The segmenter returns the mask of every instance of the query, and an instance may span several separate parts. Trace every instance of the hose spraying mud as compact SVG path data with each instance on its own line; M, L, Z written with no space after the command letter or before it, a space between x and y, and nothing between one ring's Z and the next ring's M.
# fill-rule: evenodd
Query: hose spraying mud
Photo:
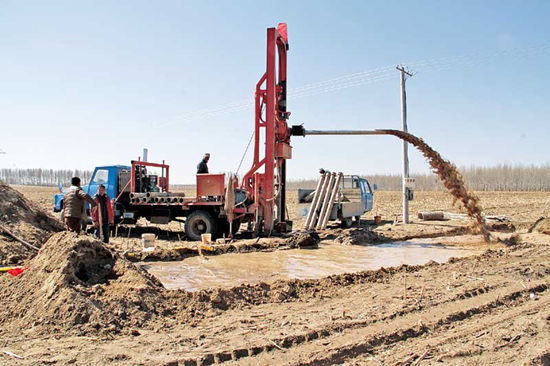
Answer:
M458 201L461 201L469 216L475 220L480 233L482 234L487 243L490 239L490 235L482 215L482 210L479 204L479 198L471 192L468 192L465 187L462 175L458 171L455 165L448 161L443 159L439 153L433 149L420 138L408 133L402 131L389 129L387 130L378 130L397 137L415 146L426 158L433 170L439 177L454 198L453 205Z

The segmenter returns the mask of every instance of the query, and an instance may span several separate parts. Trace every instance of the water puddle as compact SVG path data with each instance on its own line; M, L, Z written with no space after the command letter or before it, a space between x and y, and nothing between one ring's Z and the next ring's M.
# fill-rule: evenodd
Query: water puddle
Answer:
M403 264L414 265L424 264L432 260L442 263L453 257L462 257L478 254L482 251L409 241L369 246L346 246L334 244L321 244L318 249L297 249L268 252L260 252L216 255L203 258L197 256L176 262L153 262L141 263L142 267L159 279L167 289L184 289L190 291L195 291L212 287L231 287L246 283L271 282L278 279L315 279L334 274L350 273L387 267L399 266Z

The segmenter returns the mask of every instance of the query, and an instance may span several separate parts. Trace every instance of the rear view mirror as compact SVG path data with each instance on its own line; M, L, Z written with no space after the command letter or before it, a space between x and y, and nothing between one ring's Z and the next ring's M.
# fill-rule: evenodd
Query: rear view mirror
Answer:
M373 189L376 191L378 188L377 184L373 184Z

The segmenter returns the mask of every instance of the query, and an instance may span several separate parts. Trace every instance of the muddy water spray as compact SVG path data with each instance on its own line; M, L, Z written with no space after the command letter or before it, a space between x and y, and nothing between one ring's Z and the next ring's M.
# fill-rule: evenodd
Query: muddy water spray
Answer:
M393 135L415 146L427 159L434 172L438 175L444 185L450 192L454 198L453 204L460 200L466 209L469 216L476 220L477 226L487 243L490 239L490 236L485 224L478 198L472 192L468 192L464 184L463 178L454 164L442 158L440 154L429 146L420 138L405 132L397 130L380 130L386 133Z

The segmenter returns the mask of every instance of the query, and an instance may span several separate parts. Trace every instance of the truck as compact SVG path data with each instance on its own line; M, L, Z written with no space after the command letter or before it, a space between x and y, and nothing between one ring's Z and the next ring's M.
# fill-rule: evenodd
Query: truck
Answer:
M318 185L316 189L298 189L298 218L306 218L305 229L309 229L318 226L323 229L325 225L319 223L317 219L321 217L320 211L323 209L323 202L326 201L326 221L340 221L341 226L345 228L351 227L353 223L353 219L358 222L361 215L373 209L373 195L378 186L375 184L371 187L370 182L365 178L360 177L356 175L344 175L340 173L340 179L336 182L336 178L332 184L332 189L330 189L330 173L324 173L319 180ZM330 191L334 191L334 196L330 197ZM321 197L324 191L325 197Z
M196 178L197 186L197 193L195 197L186 197L184 193L178 192L170 192L169 185L169 178L170 166L164 163L155 163L142 161L138 159L127 166L123 165L101 166L95 168L88 184L82 187L85 192L92 196L97 193L99 185L105 185L107 194L112 200L116 223L135 224L138 219L144 218L153 223L166 224L172 221L179 221L185 223L185 232L190 240L200 240L202 234L209 233L214 237L229 236L229 228L232 235L236 233L240 226L240 218L233 219L231 225L228 224L225 201L227 188L225 182L225 174L197 174ZM244 191L231 186L233 201L238 205L244 204L247 200L247 195ZM66 191L54 195L54 211L63 213L63 201ZM160 175L149 172L152 168L160 169ZM87 216L89 216L89 204L86 205ZM90 220L86 217L85 223Z

